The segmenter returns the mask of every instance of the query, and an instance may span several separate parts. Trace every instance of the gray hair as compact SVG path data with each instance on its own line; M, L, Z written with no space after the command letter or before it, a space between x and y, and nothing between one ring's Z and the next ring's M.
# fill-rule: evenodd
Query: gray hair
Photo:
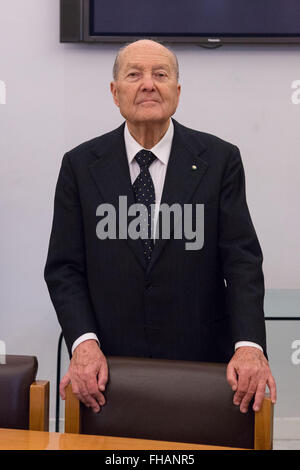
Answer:
M133 41L125 44L125 45L120 48L116 56L113 67L113 79L116 81L119 73L120 63L120 57L122 53L129 45L139 41L142 39L140 39ZM166 48L172 55L174 60L175 71L177 82L179 79L179 65L177 57L173 50L169 47L162 43L158 41L150 40L151 41L155 43L159 44Z

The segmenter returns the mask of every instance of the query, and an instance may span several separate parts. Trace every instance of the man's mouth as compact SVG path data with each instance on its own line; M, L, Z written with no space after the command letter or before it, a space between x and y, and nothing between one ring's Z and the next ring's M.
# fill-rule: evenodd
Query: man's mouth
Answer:
M145 99L138 101L137 105L138 104L142 104L144 103L153 102L158 103L159 101L155 99L151 98L145 98Z

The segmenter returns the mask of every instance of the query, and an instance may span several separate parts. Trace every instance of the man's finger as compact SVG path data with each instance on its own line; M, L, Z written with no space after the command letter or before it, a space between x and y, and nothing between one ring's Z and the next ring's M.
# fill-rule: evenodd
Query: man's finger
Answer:
M61 400L65 400L65 389L66 387L71 381L68 373L67 372L61 380L59 388L61 398L63 399Z
M249 404L255 394L257 390L258 383L256 378L252 376L249 382L248 389L242 400L240 404L240 410L242 413L246 413L248 410Z
M255 411L259 411L261 407L265 396L266 386L266 380L264 379L262 379L258 384L255 396L255 398L253 406L253 410Z
M240 405L242 400L247 392L249 387L250 378L251 378L250 374L243 372L238 375L238 380L237 389L234 395L233 402L236 405Z
M267 384L270 391L270 397L273 404L275 404L277 399L276 383L274 378L271 373L270 373L268 377Z
M73 380L72 383L72 389L74 394L85 406L90 407L92 408L94 412L99 412L100 410L100 406L98 402L93 397L88 390L86 385L84 381L79 379L77 381Z
M92 376L86 383L87 389L90 394L99 404L101 406L105 404L105 400L104 396L99 390L96 376Z
M229 363L227 367L227 380L233 391L234 391L237 389L238 379L237 381L237 376L234 365L231 363Z
M104 391L108 380L108 367L106 361L102 361L104 362L101 365L100 372L99 370L98 377L98 386L100 391Z

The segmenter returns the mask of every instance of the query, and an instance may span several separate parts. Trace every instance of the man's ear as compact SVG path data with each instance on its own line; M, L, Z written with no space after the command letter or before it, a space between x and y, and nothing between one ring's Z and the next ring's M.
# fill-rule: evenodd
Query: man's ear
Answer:
M181 91L181 86L179 83L177 86L177 98L179 102L179 99Z
M116 82L114 81L110 83L110 89L113 96L114 103L119 107L119 103L117 93L117 89Z

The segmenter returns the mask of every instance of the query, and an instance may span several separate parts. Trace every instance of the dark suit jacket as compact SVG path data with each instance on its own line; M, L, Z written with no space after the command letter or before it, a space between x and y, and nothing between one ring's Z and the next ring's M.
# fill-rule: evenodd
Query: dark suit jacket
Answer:
M96 226L99 221L96 210L101 203L112 203L117 210L119 195L127 195L128 207L134 200L123 135L124 124L115 130L78 146L64 155L56 188L53 223L44 275L69 351L75 339L88 331L98 334L103 354L174 359L228 362L234 351L233 346L236 341L247 340L258 343L266 350L263 306L264 282L262 267L262 253L246 204L244 171L239 151L237 147L212 135L187 128L174 121L174 135L161 203L204 204L204 245L201 250L185 250L186 239L174 239L173 231L169 240L161 239L156 241L150 264L146 267L141 240L108 239L100 240L96 235Z

